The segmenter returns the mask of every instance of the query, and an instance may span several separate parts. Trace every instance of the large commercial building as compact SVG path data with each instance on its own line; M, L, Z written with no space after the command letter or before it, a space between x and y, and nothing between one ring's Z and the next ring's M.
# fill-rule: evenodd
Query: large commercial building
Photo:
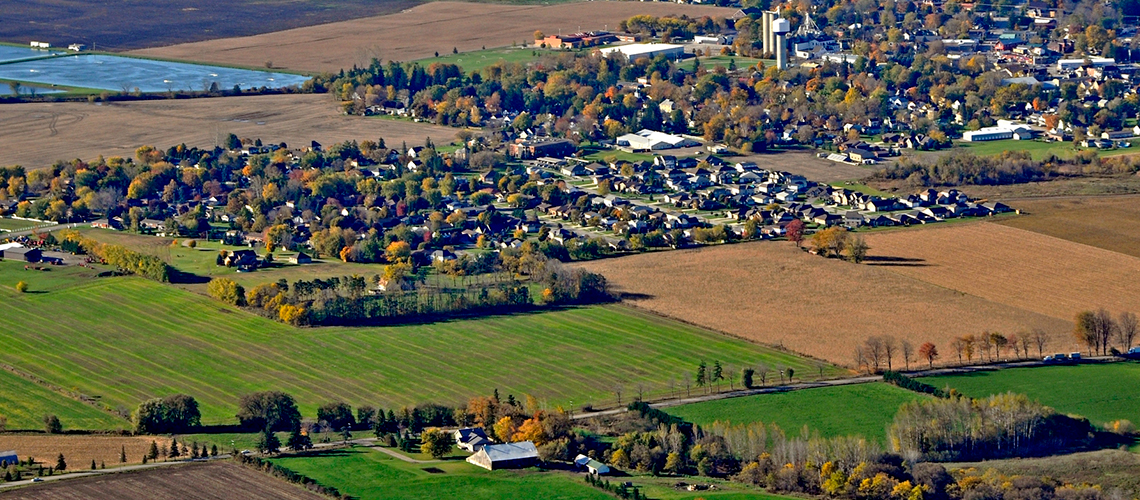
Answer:
M618 147L632 151L647 151L688 147L696 146L700 144L699 142L680 135L674 135L646 129L634 133L621 136L617 138L616 143Z
M974 142L1015 139L1016 140L1028 140L1033 138L1034 134L1031 128L1026 125L1017 123L1007 120L999 120L997 126L989 127L985 127L975 131L968 131L963 134L963 141Z
M676 59L684 56L684 46L671 44L657 43L645 43L643 44L636 44L624 45L600 49L602 54L607 55L615 52L623 54L628 60L633 61L643 58L653 58L662 55L670 59Z

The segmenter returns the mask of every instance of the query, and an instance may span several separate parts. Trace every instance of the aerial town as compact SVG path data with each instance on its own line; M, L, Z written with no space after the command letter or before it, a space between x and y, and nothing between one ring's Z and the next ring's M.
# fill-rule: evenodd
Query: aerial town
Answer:
M0 30L0 338L0 499L395 499L1122 500L1140 497L1140 286L1140 51L1140 5L1124 2L1014 0L998 4L930 0L498 2L195 0L184 6L93 1L69 7L33 0L4 6Z

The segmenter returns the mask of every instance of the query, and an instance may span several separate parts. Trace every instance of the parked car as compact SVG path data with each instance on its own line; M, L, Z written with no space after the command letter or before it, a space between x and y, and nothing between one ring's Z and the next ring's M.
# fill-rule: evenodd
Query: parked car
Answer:
M1067 354L1061 353L1051 355L1047 356L1042 361L1049 362L1057 362L1057 363L1070 361Z
M1082 354L1078 352L1074 352L1069 355L1070 359L1074 361L1078 361L1082 359Z
M1127 351L1127 354L1132 355L1140 355L1140 347L1133 347Z

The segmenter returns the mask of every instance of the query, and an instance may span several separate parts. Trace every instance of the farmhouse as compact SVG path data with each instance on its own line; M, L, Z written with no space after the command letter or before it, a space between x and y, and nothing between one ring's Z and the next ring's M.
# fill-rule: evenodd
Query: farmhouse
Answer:
M34 248L29 248L21 246L16 246L0 250L0 258L28 262L38 262L42 259L42 254L41 250Z
M466 459L470 463L491 470L511 468L525 468L536 464L538 460L538 454L535 445L530 440L525 442L498 444L487 444Z
M453 431L453 437L458 447L463 450L470 452L477 452L485 446L491 444L490 439L486 436L484 428L464 428Z
M645 43L643 44L632 44L600 49L601 53L606 56L613 53L618 53L624 55L628 60L633 61L643 58L653 58L659 56L664 56L668 59L676 59L684 55L684 46L671 44L657 43Z

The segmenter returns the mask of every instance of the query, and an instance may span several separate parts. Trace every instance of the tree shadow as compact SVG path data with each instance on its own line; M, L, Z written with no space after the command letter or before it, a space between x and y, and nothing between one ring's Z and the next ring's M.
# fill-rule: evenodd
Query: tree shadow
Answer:
M648 300L655 298L655 296L650 294L627 292L620 292L620 299L623 300L635 301Z
M200 284L209 282L210 278L172 268L170 274L170 283L175 284Z
M868 265L890 267L888 266L903 267L930 267L925 263L925 259L887 256L866 256L863 262Z

